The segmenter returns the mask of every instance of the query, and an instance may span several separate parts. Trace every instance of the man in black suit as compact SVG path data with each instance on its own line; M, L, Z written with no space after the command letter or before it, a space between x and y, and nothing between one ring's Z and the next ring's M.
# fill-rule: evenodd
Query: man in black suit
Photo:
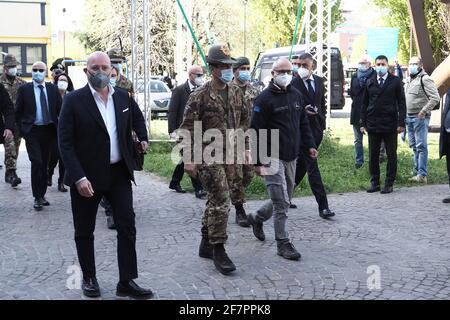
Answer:
M388 57L381 55L376 58L375 63L376 75L369 79L366 84L360 118L361 133L368 132L369 148L369 169L371 176L371 187L366 191L370 193L380 191L384 194L393 192L393 185L396 177L397 169L397 134L403 132L405 127L406 108L405 95L401 79L388 73ZM387 164L387 171L384 189L380 190L380 168L379 161L380 147L382 142L384 142L388 159Z
M14 121L14 109L13 104L5 87L0 82L0 144L9 141L13 139Z
M318 150L323 138L323 132L326 128L326 118L327 108L326 110L324 79L313 74L314 60L310 53L304 53L298 57L298 77L293 78L292 86L301 92L304 98L305 104L304 108L308 117L311 129ZM301 148L297 161L296 170L295 185L298 186L301 182L307 172L309 183L318 204L320 217L326 219L336 215L329 208L326 192L322 181L317 159L311 158L305 152L304 148ZM295 207L295 205L290 206Z
M439 148L440 158L442 158L445 154L446 158L447 172L449 179L449 186L450 184L450 111L450 88L446 94L446 100L444 106L444 110L442 114L440 130L440 143ZM443 203L450 203L450 196L443 199Z
M47 187L47 170L51 146L55 142L58 124L58 118L61 107L62 99L57 87L50 83L45 82L47 67L45 63L40 61L34 63L32 67L32 77L33 81L22 86L18 90L15 115L16 115L16 122L22 136L26 142L26 146L29 158L31 162L31 181L34 200L34 209L38 211L51 204L45 198Z
M176 130L180 127L183 120L185 106L191 93L197 88L203 85L204 81L204 73L202 67L194 64L188 71L188 80L183 84L175 88L172 92L169 108L168 117L168 125L169 133L173 138ZM180 193L185 193L180 184L184 174L184 162L182 160L176 167L173 173L169 188ZM206 196L206 193L203 188L199 179L191 177L191 181L195 191L195 196L198 198L202 198Z
M149 298L153 295L151 291L139 287L133 280L138 277L135 245L136 239L135 216L133 205L131 181L134 181L133 149L132 130L136 132L143 149L147 149L148 139L144 118L138 106L125 90L114 88L108 83L112 68L110 59L105 53L95 52L89 56L86 70L88 85L67 95L64 99L59 126L59 149L66 169L65 182L70 188L77 252L83 275L83 294L89 297L100 297L100 290L96 277L94 249L94 235L96 216L99 203L104 195L111 204L118 235L118 259L120 278L116 292L117 296L129 296L135 298Z

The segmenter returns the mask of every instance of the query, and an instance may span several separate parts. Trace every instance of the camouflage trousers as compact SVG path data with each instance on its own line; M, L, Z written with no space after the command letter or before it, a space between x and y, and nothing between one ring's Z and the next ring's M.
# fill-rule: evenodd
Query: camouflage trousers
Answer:
M253 178L254 174L254 169L253 165L235 165L235 173L236 177L233 182L231 186L231 191L230 195L231 197L231 201L234 206L243 204L246 202L245 197L245 189L251 182Z
M16 128L13 133L14 134L14 138L9 140L10 141L5 141L4 145L5 151L5 156L4 163L7 170L16 170L17 164L17 160L19 153L19 149L21 142L21 137L18 129Z
M206 206L202 220L202 236L208 238L211 244L225 243L227 239L227 225L230 207L230 199L233 192L233 186L237 186L238 184L242 184L242 166L232 165L204 165L199 167L199 178L203 187L207 192L207 199Z

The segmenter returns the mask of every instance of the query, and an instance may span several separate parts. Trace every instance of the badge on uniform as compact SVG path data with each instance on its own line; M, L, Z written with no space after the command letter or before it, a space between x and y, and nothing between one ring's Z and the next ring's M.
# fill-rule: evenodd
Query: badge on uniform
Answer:
M260 107L255 105L253 109L254 112L261 112L261 111Z

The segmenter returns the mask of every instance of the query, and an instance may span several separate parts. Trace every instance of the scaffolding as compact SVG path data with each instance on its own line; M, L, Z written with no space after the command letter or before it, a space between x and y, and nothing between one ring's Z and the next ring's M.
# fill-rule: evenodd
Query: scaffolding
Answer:
M131 44L132 48L131 71L132 76L131 77L136 93L142 92L143 101L138 101L141 107L144 111L144 116L147 121L149 132L150 130L151 109L150 100L150 78L151 74L150 65L150 41L149 37L151 28L150 27L150 0L131 0Z
M331 89L330 82L332 69L331 66L331 22L332 8L334 4L335 0L306 0L305 20L306 29L305 40L306 50L312 54L317 66L315 73L319 76L324 77L326 89L326 101L328 118L331 114Z

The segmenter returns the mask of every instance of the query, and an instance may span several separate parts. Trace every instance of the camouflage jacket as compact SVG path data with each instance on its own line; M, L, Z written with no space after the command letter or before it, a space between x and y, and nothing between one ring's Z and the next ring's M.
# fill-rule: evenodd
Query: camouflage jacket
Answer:
M132 82L125 77L124 75L120 75L120 79L116 82L116 87L121 88L127 90L133 97L134 95L134 90Z
M257 87L251 84L252 83L247 83L245 87L244 100L246 104L247 108L249 112L249 119L251 120L252 113L253 107L253 103L256 98L261 92L261 90Z
M226 105L223 99L218 92L213 86L211 80L204 85L193 92L190 96L185 108L184 119L179 129L189 130L193 144L194 134L194 123L198 121L202 123L202 135L206 130L213 129L218 129L222 134L224 143L230 138L226 136L227 129L238 129L247 130L250 124L250 120L248 106L245 102L242 90L234 84L228 84L228 104ZM212 142L204 138L202 142L203 148Z
M2 83L6 89L9 95L11 100L15 106L16 101L17 97L18 88L23 85L27 83L26 81L19 77L15 77L13 82L11 83L9 79L7 77L5 73L0 77L0 83Z

